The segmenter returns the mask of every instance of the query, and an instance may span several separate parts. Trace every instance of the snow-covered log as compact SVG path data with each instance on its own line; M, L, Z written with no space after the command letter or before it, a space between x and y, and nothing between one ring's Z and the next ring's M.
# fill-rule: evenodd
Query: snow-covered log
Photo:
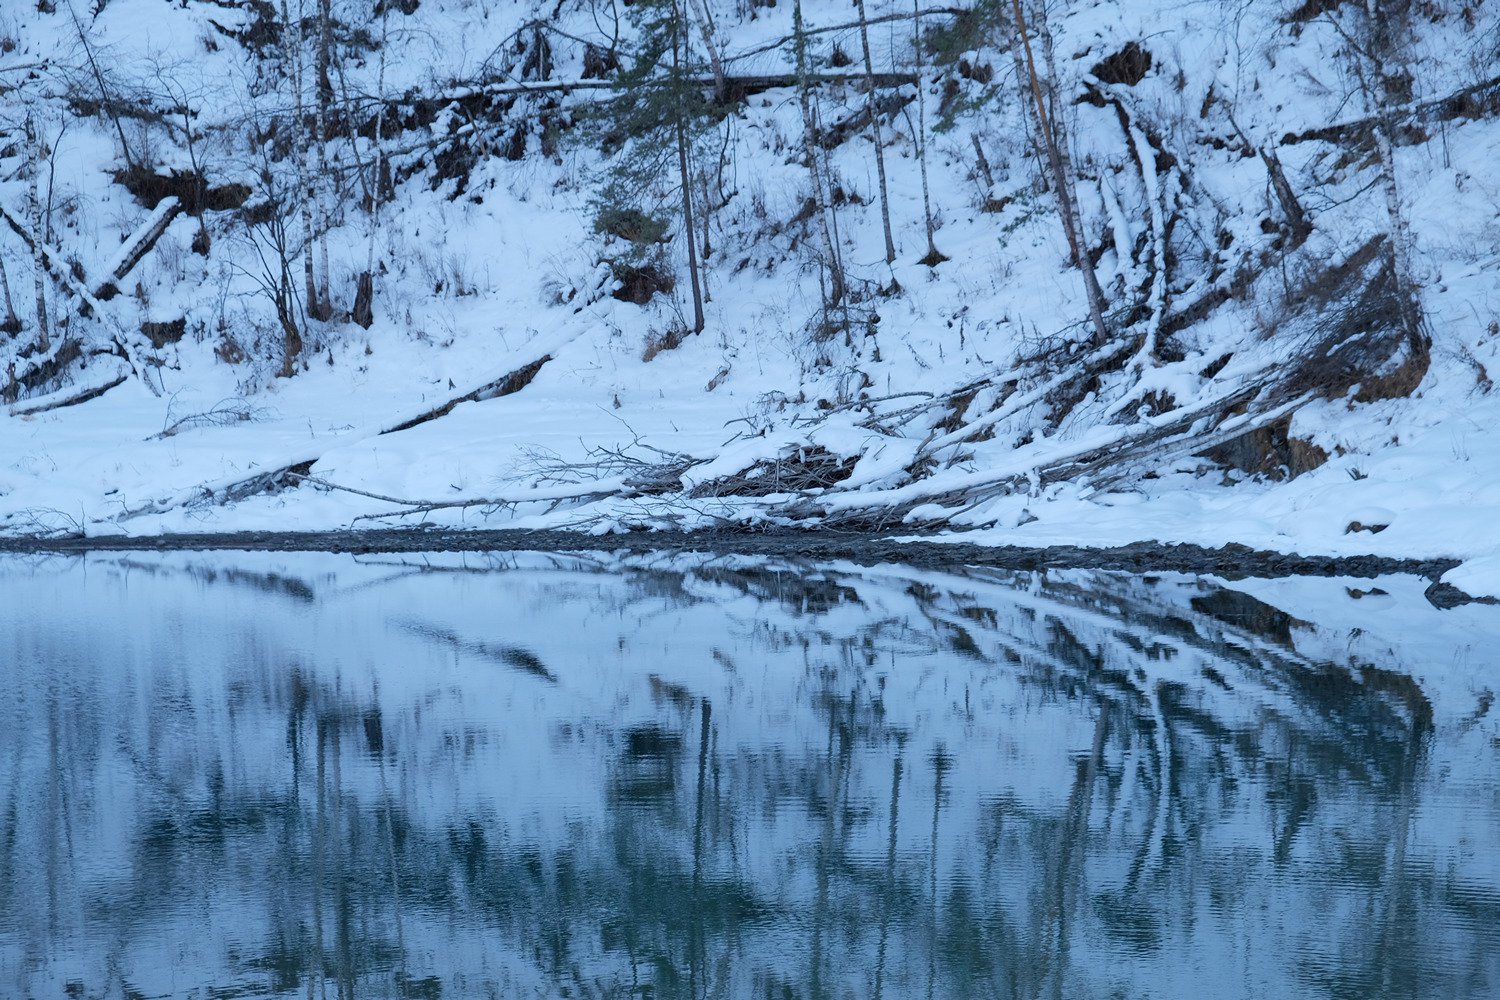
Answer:
M181 200L175 196L170 196L160 201L150 215L124 243L114 257L104 265L105 276L92 287L94 297L106 301L117 294L119 284L151 250L182 210Z

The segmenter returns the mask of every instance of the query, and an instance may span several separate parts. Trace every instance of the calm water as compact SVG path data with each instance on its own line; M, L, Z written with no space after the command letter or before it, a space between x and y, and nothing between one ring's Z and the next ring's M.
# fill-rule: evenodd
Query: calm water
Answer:
M0 997L340 997L794 998L1500 996L1500 681L1500 610L1429 608L1420 581L1317 581L1224 585L1182 576L917 572L683 557L357 557L168 554L0 562Z

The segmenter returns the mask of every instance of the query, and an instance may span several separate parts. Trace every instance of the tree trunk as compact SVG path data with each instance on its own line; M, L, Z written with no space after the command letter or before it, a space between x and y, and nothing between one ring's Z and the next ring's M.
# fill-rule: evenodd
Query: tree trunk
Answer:
M366 330L373 324L374 316L373 309L375 252L376 238L379 230L381 206L384 199L381 179L384 167L383 130L385 109L384 90L386 63L386 16L381 14L381 51L377 81L377 91L381 99L374 122L374 160L371 181L366 187L369 204L367 226L367 256L365 268L358 278L352 319ZM363 170L363 163L357 163L359 167Z
M1362 80L1374 121L1372 132L1378 155L1380 177L1388 218L1388 240L1390 264L1403 311L1403 321L1412 350L1425 351L1427 346L1415 305L1415 292L1411 285L1410 248L1410 233L1401 203L1391 132L1391 109L1394 103L1390 94L1387 65L1399 59L1394 38L1407 25L1383 17L1377 0L1364 0L1372 51L1367 72L1371 80Z
M293 127L298 211L303 233L303 268L305 307L308 314L316 318L321 309L314 276L314 262L315 228L308 163L308 139L303 102L303 61L304 37L301 0L298 0L297 17L293 21L288 11L286 0L282 0L282 18L293 27L292 50L289 60L293 93Z
M925 87L922 78L922 45L919 0L913 0L913 36L917 82L918 121L917 138L917 151L922 187L924 219L928 252L921 262L933 268L948 258L937 250L934 239L934 226L931 208L926 153L925 104Z
M1268 147L1262 146L1257 151L1266 167L1272 188L1288 224L1292 238L1291 249L1300 246L1312 232L1313 227L1293 189L1275 152Z
M331 72L331 17L330 0L319 0L319 40L317 92L317 111L318 173L315 204L317 217L319 265L318 276L318 320L327 321L333 316L330 287L328 236L330 225L326 189L331 175L327 164L327 147L330 141L329 126L329 108L333 95Z
M295 374L297 361L303 348L303 342L293 309L294 294L288 266L284 264L276 301L278 319L283 329L283 357L279 377L290 378Z
M1054 192L1073 263L1082 273L1094 334L1094 347L1102 346L1110 337L1104 317L1105 301L1092 264L1082 243L1081 218L1076 212L1071 181L1071 166L1064 143L1050 114L1039 77L1022 7L1021 0L1012 0L1016 31L1024 54L1026 69L1044 147L1053 177ZM1050 40L1050 33L1043 37Z
M870 115L880 193L880 205L887 264L893 264L896 258L896 251L893 239L890 215L887 176L878 110L873 64L869 40L865 0L857 0L861 41L867 79L867 104Z
M822 242L828 278L825 307L836 307L842 304L845 293L845 282L827 213L828 204L819 163L820 142L812 104L812 97L806 62L807 37L802 14L801 0L796 0L794 8L794 45L800 109L804 126L803 144L812 181L814 214L818 221L817 229Z
M35 343L40 353L50 349L49 325L46 298L46 265L42 239L43 223L40 192L42 180L42 144L39 130L33 116L28 114L25 125L28 147L30 176L27 185L27 201L28 225L34 235L32 247L37 328Z
M712 302L712 295L708 280L708 270L712 252L711 235L711 214L715 207L709 184L709 178L706 170L700 170L699 175L702 191L702 200L698 207L698 214L701 218L702 238L701 250L699 259L704 302Z
M692 198L692 179L689 164L688 139L684 114L679 102L675 120L675 130L680 182L684 241L686 245L694 314L693 333L700 333L705 326L701 285L699 280ZM682 15L674 1L673 11L672 70L675 84L680 87L682 79L681 51L684 41L681 37Z
M356 291L352 313L352 320L361 327L367 329L373 324L373 276L370 270L360 272L356 282Z
M1408 13L1404 3L1390 4L1391 10L1383 12L1379 0L1365 0L1362 9L1364 24L1351 32L1334 17L1329 19L1347 43L1349 59L1369 117L1371 134L1377 151L1378 177L1388 218L1387 261L1395 285L1404 332L1414 355L1425 355L1430 346L1422 321L1411 279L1409 230L1401 204L1392 137L1394 99L1390 91L1390 78L1387 68L1404 61L1399 40L1409 35Z
M711 29L702 0L689 0L689 7L696 22L709 59L714 81L714 104L721 106L726 105L728 98L727 82L720 53L717 46L713 41Z
M977 133L971 133L971 142L976 155L976 166L984 180L987 197L994 184L994 176L980 139Z
M1048 160L1045 144L1042 139L1042 127L1037 112L1037 104L1030 98L1029 73L1023 47L1020 43L1020 36L1018 28L1009 47L1014 66L1016 83L1021 96L1020 102L1027 129L1027 144L1039 163L1046 164ZM1043 185L1050 185L1049 170L1043 166L1038 168L1036 179Z
M0 296L3 296L3 303L5 318L0 324L0 332L13 336L19 333L22 328L21 321L15 312L10 284L3 260L0 260Z

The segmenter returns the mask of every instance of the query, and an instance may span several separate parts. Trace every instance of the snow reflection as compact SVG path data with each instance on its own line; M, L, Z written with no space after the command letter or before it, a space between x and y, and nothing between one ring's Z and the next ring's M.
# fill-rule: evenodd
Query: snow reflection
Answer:
M676 997L1493 996L1500 988L1500 738L1484 656L1500 627L1488 608L1439 613L1420 600L1420 581L1383 581L1376 599L1329 581L1249 585L1083 572L954 574L707 557L442 556L426 558L173 554L10 562L0 576L0 993L13 996Z

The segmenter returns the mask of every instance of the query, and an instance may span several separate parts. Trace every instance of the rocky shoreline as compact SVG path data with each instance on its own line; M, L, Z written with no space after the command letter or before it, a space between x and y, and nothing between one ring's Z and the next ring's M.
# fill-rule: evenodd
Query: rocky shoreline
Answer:
M212 533L129 537L0 538L0 553L16 554L178 550L227 550L277 552L311 551L344 553L541 551L707 552L819 560L846 560L866 565L893 562L925 568L985 567L1024 570L1061 568L1214 574L1225 578L1307 576L1345 576L1367 578L1390 574L1413 574L1435 581L1429 597L1444 603L1463 602L1466 595L1436 580L1460 561L1453 559L1405 559L1371 555L1309 556L1255 549L1234 543L1216 549L1186 544L1136 543L1112 548L993 546L912 538L905 540L852 532L794 531L763 533L693 532L649 532L595 536L563 531L386 529L361 531Z

